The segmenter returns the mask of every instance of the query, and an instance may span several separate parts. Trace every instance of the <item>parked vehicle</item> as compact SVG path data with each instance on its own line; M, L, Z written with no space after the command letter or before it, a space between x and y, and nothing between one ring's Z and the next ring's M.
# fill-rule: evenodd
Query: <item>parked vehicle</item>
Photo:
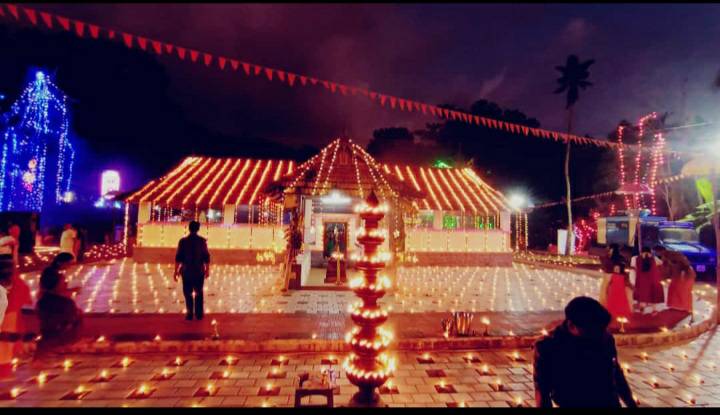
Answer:
M643 247L648 247L652 249L658 246L662 246L669 251L679 252L685 255L693 266L699 278L703 279L714 277L715 269L716 254L714 249L704 246L699 241L698 233L691 222L667 221L665 217L651 216L640 217L632 216L613 216L598 219L597 244L606 245L616 243L622 247L630 247L635 255ZM636 243L641 239L641 247Z

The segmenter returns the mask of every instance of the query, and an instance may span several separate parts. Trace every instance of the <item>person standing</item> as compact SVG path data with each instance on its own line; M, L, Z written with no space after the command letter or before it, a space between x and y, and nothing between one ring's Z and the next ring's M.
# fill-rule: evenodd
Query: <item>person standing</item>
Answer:
M632 294L628 292L628 288L632 289L629 279L625 271L623 262L619 262L614 265L612 274L607 289L607 305L605 306L613 318L623 317L628 318L631 316L632 312L631 308Z
M663 263L653 255L649 247L643 247L640 255L632 258L631 262L632 272L636 274L634 285L633 297L642 313L649 305L654 313L658 311L654 308L659 304L663 304L665 300L664 295L664 291L661 282L661 278L660 265Z
M22 343L18 340L13 341L12 338L19 339L24 331L24 325L21 317L21 313L23 306L32 304L32 297L30 288L20 276L19 265L19 227L16 225L11 225L8 231L8 237L3 237L3 244L12 249L11 264L3 264L10 267L12 275L11 287L7 294L7 307L4 319L0 319L0 331L10 336L0 341L0 366L11 362L14 356L22 353ZM6 254L4 261L8 258Z
M4 322L8 305L8 293L12 286L13 265L11 253L4 253L7 249L8 245L2 245L3 243L7 243L7 237L2 237L0 240L0 249L4 250L0 257L0 323ZM12 372L12 367L11 360L4 358L0 360L0 379L10 376ZM0 342L5 343L5 339L0 337ZM4 331L0 329L0 335L5 335Z
M670 275L670 282L667 295L667 304L668 308L693 313L693 298L692 293L696 276L695 272L687 258L683 255L679 253L673 253L676 255L666 255L670 258L668 266Z
M174 280L177 282L179 276L182 276L183 290L187 311L186 320L193 320L193 314L197 320L202 320L204 312L203 303L203 291L204 279L209 278L210 268L210 257L206 239L198 235L200 227L200 223L196 221L191 221L188 227L190 234L179 241L175 260Z
M72 255L74 259L77 259L77 250L79 243L77 231L71 224L66 224L60 238L60 253L68 253Z
M629 385L619 364L614 338L607 330L611 317L609 312L597 301L589 297L577 297L570 301L565 309L565 320L548 335L536 342L533 377L535 388L536 407L551 408L554 403L560 407L591 408L619 408L621 399L627 407L637 407Z

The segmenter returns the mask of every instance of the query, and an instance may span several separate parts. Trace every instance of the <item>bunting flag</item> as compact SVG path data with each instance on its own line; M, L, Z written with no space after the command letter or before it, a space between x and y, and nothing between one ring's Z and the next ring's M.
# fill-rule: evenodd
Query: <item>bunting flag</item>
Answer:
M251 68L256 77L264 73L268 81L277 80L292 87L296 85L296 79L300 80L299 85L303 86L320 84L334 94L338 89L343 96L347 96L349 90L352 96L360 95L385 108L388 100L390 109L398 108L403 111L420 113L432 116L509 132L544 139L610 148L622 147L628 149L637 148L642 151L653 151L633 144L627 144L528 127L523 125L490 119L465 112L448 109L347 85L300 74L292 74L286 71L224 57L217 57L211 53L199 51L125 32L117 31L123 44L128 48L133 48L135 44L143 51L163 56L163 48L166 56L175 56L184 61L188 51L192 63L196 63L201 55L204 66L224 69L228 61L233 70L237 71L241 65L246 76L250 76ZM116 31L108 28L42 11L38 11L29 7L0 3L0 22L27 22L34 27L38 27L38 15L47 29L54 29L56 21L63 30L74 33L79 37L84 37L86 27L92 39L99 39L101 33L106 33L108 39L115 39ZM666 153L678 154L681 152L670 150L662 150ZM147 47L150 42L151 48Z

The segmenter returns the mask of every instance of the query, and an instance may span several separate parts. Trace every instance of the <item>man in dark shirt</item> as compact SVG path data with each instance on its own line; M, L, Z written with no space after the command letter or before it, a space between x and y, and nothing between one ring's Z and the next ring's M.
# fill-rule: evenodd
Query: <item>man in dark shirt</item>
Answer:
M51 347L74 342L78 338L82 323L82 314L73 300L59 291L63 277L60 273L60 269L56 267L49 267L44 270L40 279L40 284L42 291L42 296L36 305L36 309L40 324L41 340L38 345L38 353L41 354Z
M588 297L576 297L566 307L565 312L566 320L546 336L535 344L534 376L536 403L538 407L551 408L554 401L559 407L610 408L620 408L620 398L628 408L637 406L623 372L618 362L614 338L607 330L611 317L608 311L597 301Z
M190 234L186 237L180 239L176 253L174 279L178 281L178 276L182 276L183 288L187 311L186 320L192 320L193 316L193 311L197 320L202 320L204 312L203 303L203 291L204 279L209 277L209 266L210 258L208 249L206 239L197 235L201 225L196 220L189 223L189 230Z

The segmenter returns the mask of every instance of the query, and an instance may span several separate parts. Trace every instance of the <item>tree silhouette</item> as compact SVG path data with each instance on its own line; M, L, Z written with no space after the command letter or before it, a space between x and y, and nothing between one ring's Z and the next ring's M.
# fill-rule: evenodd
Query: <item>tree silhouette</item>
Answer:
M573 118L573 109L579 98L579 91L593 85L588 81L589 75L589 68L595 61L591 59L582 63L576 55L569 55L564 66L556 66L556 69L561 73L561 77L557 79L559 86L553 93L566 93L567 128L568 134L572 134ZM570 174L570 151L571 143L569 139L566 144L564 171L566 186L566 204L568 221L566 249L565 253L569 255L573 238L572 205Z

